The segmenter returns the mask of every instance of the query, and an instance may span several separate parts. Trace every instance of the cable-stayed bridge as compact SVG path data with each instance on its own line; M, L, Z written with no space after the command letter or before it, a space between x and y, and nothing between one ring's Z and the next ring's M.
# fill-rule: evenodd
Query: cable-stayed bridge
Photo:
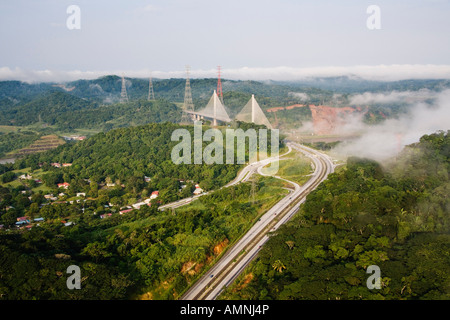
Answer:
M239 121L255 123L255 124L264 125L271 130L272 127L269 121L260 107L255 98L253 94L251 98L238 115L234 118Z
M209 101L207 105L202 109L197 111L185 110L183 111L193 116L194 120L198 120L208 118L213 120L213 125L217 127L217 120L224 122L230 122L232 121L227 112L224 106L220 100L215 90Z
M184 109L183 111L191 116L193 120L207 119L211 119L214 126L217 126L218 121L225 122L230 122L233 120L228 114L225 107L218 96L215 90L208 103L205 107L201 109L196 111ZM253 94L251 98L248 102L244 107L235 117L236 120L246 122L258 124L267 126L268 128L272 128L271 124L260 107L255 98Z

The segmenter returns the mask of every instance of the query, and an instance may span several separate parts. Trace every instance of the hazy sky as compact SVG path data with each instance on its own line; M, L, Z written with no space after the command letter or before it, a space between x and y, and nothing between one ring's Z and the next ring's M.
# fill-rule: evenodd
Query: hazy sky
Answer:
M336 1L318 0L182 0L85 0L18 0L10 1L0 0L0 79L42 80L95 77L102 74L123 72L127 75L146 76L150 70L155 77L183 76L184 65L190 64L194 76L215 76L216 65L222 65L224 78L291 79L313 74L326 75L346 73L383 78L431 77L450 78L450 0L391 0L387 1L345 0ZM370 15L366 11L369 5L377 5L380 9L381 29L369 30L365 23ZM71 14L65 12L71 4L80 7L80 29L70 30L65 23Z

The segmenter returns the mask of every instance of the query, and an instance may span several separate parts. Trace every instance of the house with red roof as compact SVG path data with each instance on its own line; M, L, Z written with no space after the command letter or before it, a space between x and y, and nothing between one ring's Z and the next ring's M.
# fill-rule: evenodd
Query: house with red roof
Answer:
M120 214L124 214L132 211L134 209L127 209L119 211Z
M58 183L58 188L60 188L69 189L67 188L71 185L69 183L65 182L63 183Z
M153 191L150 197L150 199L154 199L158 197L159 195L159 191Z

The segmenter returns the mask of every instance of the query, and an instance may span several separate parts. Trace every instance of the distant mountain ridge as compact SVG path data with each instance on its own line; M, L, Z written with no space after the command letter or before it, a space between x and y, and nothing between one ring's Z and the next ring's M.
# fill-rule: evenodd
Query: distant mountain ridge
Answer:
M186 80L182 78L160 79L152 79L156 101L147 101L150 79L125 77L126 87L129 103L119 104L123 78L116 75L108 75L92 80L79 80L60 83L27 83L19 81L0 81L0 125L13 125L24 126L39 123L46 125L56 125L60 128L92 128L106 130L116 127L166 121L179 122L184 96ZM263 110L300 104L328 105L334 107L348 107L352 95L365 92L413 91L423 89L441 91L450 87L450 80L434 79L390 81L372 81L353 76L335 77L309 78L299 81L262 81L222 79L225 106L230 116L235 116L249 100L253 94ZM217 86L217 78L205 78L203 79L191 79L191 89L196 111L205 106ZM310 114L304 115L297 109L284 114L280 112L277 116L266 114L271 122L289 123L293 127L310 118ZM392 114L398 113L400 109L395 105L377 106L372 113L389 115L392 108L398 108ZM380 115L377 121L382 120Z

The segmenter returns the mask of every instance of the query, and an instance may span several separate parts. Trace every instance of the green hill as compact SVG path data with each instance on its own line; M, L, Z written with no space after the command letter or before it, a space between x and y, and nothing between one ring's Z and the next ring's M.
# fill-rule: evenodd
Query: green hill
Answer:
M0 176L4 184L0 188L0 258L0 300L35 299L98 299L102 300L135 298L144 295L153 299L177 299L191 282L258 219L264 210L280 200L287 192L275 178L262 178L255 182L255 203L250 199L251 183L245 183L216 191L185 207L172 210L158 211L155 201L163 203L191 196L196 182L205 190L220 187L235 177L240 165L174 165L171 160L171 148L177 143L170 140L172 132L181 126L169 123L115 129L100 133L74 145L69 143L42 154L29 156L16 162L12 172L10 166L0 166L4 170L10 170ZM58 196L58 200L47 200L33 181L22 181L17 184L8 183L25 170L42 179L47 191ZM66 270L69 265L79 265L83 280L80 290L68 290L66 284L67 275ZM142 205L139 209L118 213L126 206L148 199L154 190L160 193L150 206ZM15 227L17 217L28 216L30 229ZM71 163L71 166L56 168L52 166L54 162ZM70 183L68 189L57 189L57 183ZM34 222L39 217L45 221ZM184 180L184 189L179 180Z
M401 156L386 168L371 160L350 157L346 169L334 173L309 195L298 214L288 223L280 228L270 239L260 252L258 259L254 261L235 285L227 290L224 299L332 300L374 299L411 300L418 299L433 300L450 298L450 258L448 254L450 247L450 202L449 198L450 182L448 174L450 167L450 133L439 132L421 137L419 143L407 147ZM379 289L369 289L366 285L369 275L366 268L372 265L379 266L381 274Z

